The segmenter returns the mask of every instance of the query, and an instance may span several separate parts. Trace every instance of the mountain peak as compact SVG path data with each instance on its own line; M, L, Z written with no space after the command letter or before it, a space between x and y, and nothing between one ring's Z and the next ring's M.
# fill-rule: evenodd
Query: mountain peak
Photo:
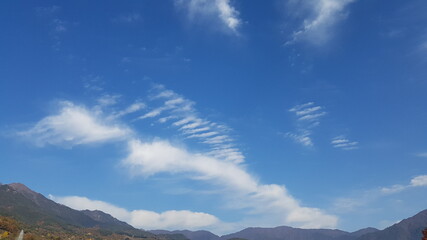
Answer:
M8 184L5 184L17 191L21 193L36 193L30 189L25 185L21 183L12 183Z
M27 198L39 205L40 203L41 200L42 202L44 197L40 194L32 190L25 185L21 183L9 183L11 184L6 184L6 185L14 190L19 193L23 195Z

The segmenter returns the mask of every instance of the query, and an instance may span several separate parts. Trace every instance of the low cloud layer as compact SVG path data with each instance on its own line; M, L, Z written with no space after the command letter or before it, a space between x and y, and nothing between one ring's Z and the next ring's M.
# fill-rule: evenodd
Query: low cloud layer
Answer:
M215 216L201 212L194 212L186 210L172 210L159 213L146 210L136 210L130 211L102 201L92 200L85 197L75 196L58 197L50 195L50 199L74 209L79 210L99 210L109 214L122 221L126 222L135 227L149 230L160 229L174 230L179 229L198 229L211 226L220 222Z

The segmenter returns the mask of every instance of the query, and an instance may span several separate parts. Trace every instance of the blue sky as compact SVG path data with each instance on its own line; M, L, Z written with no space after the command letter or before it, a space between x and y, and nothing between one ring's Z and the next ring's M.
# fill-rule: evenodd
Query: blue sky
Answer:
M236 0L180 0L148 1L4 1L1 8L0 69L0 151L3 169L0 183L21 182L56 201L76 209L100 209L136 227L147 229L206 229L221 234L252 226L270 227L284 225L309 228L338 228L349 231L369 226L383 228L427 208L424 200L427 193L427 93L427 5L426 1L298 0L248 1Z

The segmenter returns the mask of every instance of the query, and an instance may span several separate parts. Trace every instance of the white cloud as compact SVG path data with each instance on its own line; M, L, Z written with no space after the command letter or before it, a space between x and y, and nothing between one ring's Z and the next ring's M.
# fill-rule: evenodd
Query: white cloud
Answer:
M308 147L313 146L313 144L310 134L311 136L311 132L307 130L303 130L302 132L298 133L286 133L286 136L291 138L292 139L296 142Z
M20 132L17 134L29 139L39 146L43 146L48 144L55 145L71 146L83 144L87 144L110 141L113 140L121 140L127 138L132 132L129 128L121 126L120 125L103 121L102 117L82 106L78 106L68 101L64 101L59 104L60 108L57 114L45 117L28 130Z
M231 141L231 139L229 139L229 137L225 135L220 135L222 136L217 136L208 138L202 142L214 145L219 144L223 144L223 143Z
M332 36L335 25L340 21L346 18L347 14L346 9L350 3L354 2L356 0L312 0L308 1L298 0L290 0L289 5L290 11L294 12L299 12L304 15L304 19L301 28L293 33L291 40L286 43L291 44L303 40L317 45L321 45L327 42ZM299 11L304 8L307 11Z
M135 227L151 230L156 229L165 229L169 230L184 229L196 230L202 228L212 226L220 223L219 219L213 215L201 212L194 212L186 210L172 210L159 213L153 211L143 210L136 210L130 211L112 204L101 201L89 199L85 197L75 196L58 197L50 195L49 197L56 202L77 210L99 210L109 214L122 221L126 222Z
M296 113L297 116L311 114L309 113L315 112L323 108L320 106L315 106L317 107L306 108L302 110L297 110Z
M184 134L194 134L196 133L209 131L212 128L208 127L200 127L202 128L197 128L183 131L186 133Z
M415 178L411 179L410 185L414 187L427 186L427 175L420 175L422 176L413 177Z
M180 128L181 130L192 129L196 128L202 125L203 123L202 121L198 120L197 120L193 122L185 125Z
M147 113L142 116L139 117L139 119L143 119L150 118L158 116L162 113L163 109L161 108L157 108L159 109L155 109Z
M204 138L216 135L218 134L218 132L213 131L211 132L207 132L198 134L194 134L187 137L189 138Z
M211 23L217 22L221 25L220 29L226 29L234 33L237 33L238 28L241 24L241 20L239 18L239 12L231 5L230 0L175 0L176 5L186 10L191 21L197 21L201 19L207 20Z
M316 120L325 115L326 115L326 112L319 112L321 113L312 114L308 114L304 115L297 120L300 120L314 121Z
M391 194L401 192L410 188L418 187L422 187L427 186L427 175L421 175L414 177L411 179L409 184L405 185L399 185L401 184L394 185L390 187L385 187L381 188L381 192L387 194Z
M316 103L312 102L308 102L308 103L297 105L288 110L291 112L294 112L298 118L299 121L308 121L315 122L319 120L322 116L326 115L326 111L320 111L324 108L320 106L312 106Z
M174 210L166 211L161 213L151 212L153 211L137 210L139 211L133 211L132 221L131 222L136 224L140 222L140 226L150 229L167 229L171 230L182 229L198 229L216 224L220 221L214 216L206 213L200 212L193 212L185 210L178 211Z
M236 17L240 14L230 5L230 0L217 0L216 3L218 9L220 14L220 19L231 29L235 31L240 24L241 21Z
M56 202L77 210L99 210L109 214L118 219L124 221L129 222L129 212L127 210L105 202L97 200L92 200L85 197L74 196L60 197L49 195L50 199Z
M298 201L289 194L284 186L272 184L268 185L261 184L256 178L248 173L242 165L236 163L218 159L207 154L197 153L191 153L184 149L176 147L165 141L157 141L148 143L144 143L138 140L133 140L129 142L129 156L123 160L123 164L135 175L150 176L159 173L165 173L182 174L197 180L208 182L223 189L231 207L236 208L244 208L256 218L260 215L267 216L271 219L273 225L284 224L302 227L335 227L337 223L337 217L325 213L319 209L303 207Z
M313 133L312 129L316 127L320 124L320 118L327 114L323 109L323 107L319 106L313 106L316 104L313 102L310 102L298 105L297 105L288 110L289 112L293 112L297 118L297 128L296 132L289 132L284 135L290 138L296 142L303 145L303 146L310 147L314 145L311 136Z
M351 141L345 137L343 136L339 136L337 137L336 137L331 140L331 144L334 148L338 148L344 150L351 150L358 149L358 144L360 144L356 141Z
M300 109L304 109L304 108L306 109L311 106L314 105L314 102L308 102L308 103L297 105L288 110L292 112L305 111Z

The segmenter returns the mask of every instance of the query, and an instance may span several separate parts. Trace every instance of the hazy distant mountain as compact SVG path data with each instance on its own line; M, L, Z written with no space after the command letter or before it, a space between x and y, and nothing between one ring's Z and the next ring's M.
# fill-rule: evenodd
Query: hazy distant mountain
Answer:
M270 228L248 228L236 233L231 234L223 236L222 239L226 240L232 238L244 238L250 240L285 240L289 239L296 240L329 240L344 236L349 235L349 233L344 231L339 230L319 229L302 229L289 227L285 226Z
M158 234L181 234L187 238L191 240L219 240L222 239L218 236L208 231L202 230L197 231L181 230L172 231L160 230L152 230L151 233Z
M231 234L220 237L208 231L190 231L186 230L178 231L155 230L150 232L157 234L181 234L191 240L222 240L237 239L260 240L285 240L289 239L296 240L353 240L364 234L379 231L374 228L367 228L351 233L339 230L317 229L301 229L282 226L283 227L269 228L248 228L236 233Z
M238 232L226 235L220 237L208 231L190 231L186 230L180 231L174 231L156 230L150 232L157 234L181 234L191 240L223 240L236 239L259 240L420 240L422 235L421 231L427 227L427 209L415 215L381 231L374 228L365 228L351 233L339 230L321 229L301 229L284 226L272 228L248 228Z
M427 228L427 210L425 210L412 217L405 219L400 222L389 227L381 231L373 233L368 233L356 239L358 240L420 240L422 237L422 233L421 233L423 229Z

